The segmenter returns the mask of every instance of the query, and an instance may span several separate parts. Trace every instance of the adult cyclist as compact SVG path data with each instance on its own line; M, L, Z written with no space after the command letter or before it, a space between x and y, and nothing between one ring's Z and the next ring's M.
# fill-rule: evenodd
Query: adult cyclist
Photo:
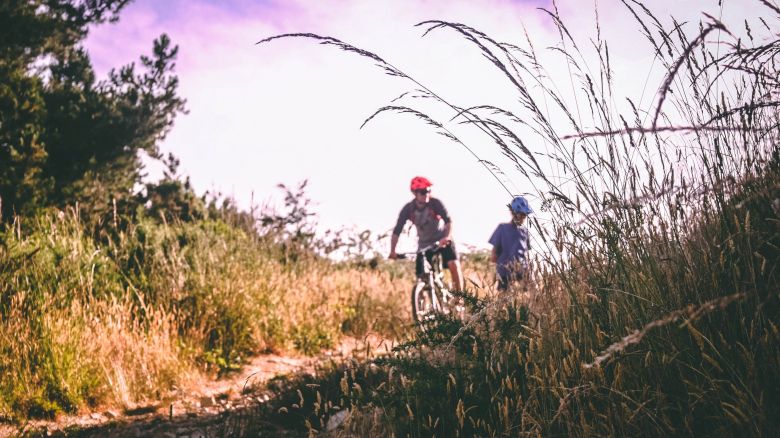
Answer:
M401 210L392 233L389 259L397 259L396 248L399 237L407 221L411 221L415 225L418 238L418 251L438 242L436 252L440 252L443 261L449 269L455 290L463 290L463 278L458 254L452 236L452 222L445 207L440 200L431 196L431 189L432 183L424 177L416 176L411 180L410 189L414 196L413 200L403 206ZM416 261L416 273L418 277L424 274L424 265L423 260L418 253ZM430 261L433 256L434 251L428 251L425 255Z

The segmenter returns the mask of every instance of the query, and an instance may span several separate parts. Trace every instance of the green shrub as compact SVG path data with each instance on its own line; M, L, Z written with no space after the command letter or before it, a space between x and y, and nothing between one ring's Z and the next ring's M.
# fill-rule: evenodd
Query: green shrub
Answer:
M168 223L141 215L96 229L73 210L64 213L54 210L31 218L20 218L0 231L0 413L19 419L30 417L52 417L61 412L73 412L82 406L106 403L129 405L158 396L197 370L222 374L237 369L250 356L260 351L294 348L309 355L334 345L343 334L346 319L368 316L344 311L349 304L368 300L392 307L406 302L387 298L398 295L410 279L390 279L385 273L355 266L339 266L326 258L306 256L294 264L280 257L278 243L216 219ZM393 324L375 320L349 331L357 337L374 328L400 330L394 323L407 324L397 306L384 311Z

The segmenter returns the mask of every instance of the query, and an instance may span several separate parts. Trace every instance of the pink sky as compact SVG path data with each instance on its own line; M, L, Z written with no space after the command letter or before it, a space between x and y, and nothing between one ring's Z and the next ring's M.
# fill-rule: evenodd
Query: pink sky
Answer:
M291 32L309 32L333 36L378 54L441 94L463 105L491 103L510 108L517 103L508 85L468 43L444 30L422 38L416 23L430 18L467 23L502 41L525 45L524 27L540 52L558 38L548 18L536 8L550 5L549 1L441 1L276 1L136 0L124 10L118 23L93 28L86 43L99 76L150 52L153 39L166 32L180 48L177 70L181 83L180 94L188 100L189 114L180 116L161 149L181 157L181 171L191 177L197 192L214 189L233 195L246 206L253 191L256 202L278 196L276 183L293 184L307 178L323 227L355 226L382 232L391 227L403 203L410 198L406 185L412 176L422 174L434 181L434 195L441 198L454 218L456 240L482 247L498 222L506 220L507 194L470 155L410 117L385 115L361 130L357 129L365 118L410 87L408 83L384 75L364 59L304 40L282 40L258 46L254 42L269 36ZM659 74L652 62L652 54L626 9L616 0L597 1L603 35L609 42L619 90L647 108L652 104ZM696 23L702 10L736 16L757 1L725 1L722 12L715 1L660 0L649 3L661 18L673 14ZM557 3L564 20L586 50L595 34L593 2L566 0ZM482 137L463 135L482 157L504 164L494 147ZM506 166L511 191L527 192L528 183Z

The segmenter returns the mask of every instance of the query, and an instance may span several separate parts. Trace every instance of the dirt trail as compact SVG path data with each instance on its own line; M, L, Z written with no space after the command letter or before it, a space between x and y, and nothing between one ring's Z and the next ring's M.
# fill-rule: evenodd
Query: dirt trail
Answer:
M314 372L316 364L328 361L378 354L392 347L391 342L373 334L361 339L346 337L334 348L326 351L315 357L269 354L256 356L238 372L221 379L198 382L187 391L173 392L159 401L126 409L109 408L80 415L64 416L52 421L31 421L24 429L30 436L110 436L133 437L157 436L174 438L193 437L205 437L232 412L266 402L269 396L262 393L264 385L275 377ZM15 436L21 432L11 425L0 425L0 437ZM245 392L245 387L253 390Z

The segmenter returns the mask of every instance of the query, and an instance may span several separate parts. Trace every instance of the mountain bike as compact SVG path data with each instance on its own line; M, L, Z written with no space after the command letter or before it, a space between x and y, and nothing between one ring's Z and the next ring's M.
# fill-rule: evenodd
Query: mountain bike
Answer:
M444 283L443 265L437 241L434 243L415 252L397 254L399 259L409 259L419 255L423 261L423 273L417 277L411 293L412 314L415 322L424 329L426 323L435 319L437 315L452 315L462 319L464 309L459 299L448 290Z

